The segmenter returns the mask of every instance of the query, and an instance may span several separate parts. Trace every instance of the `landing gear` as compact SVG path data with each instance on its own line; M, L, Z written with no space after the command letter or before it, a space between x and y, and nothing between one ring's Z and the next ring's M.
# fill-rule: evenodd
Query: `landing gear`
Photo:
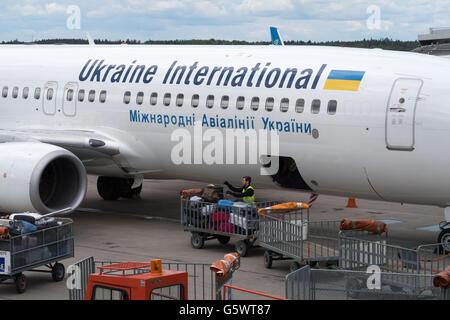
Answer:
M447 254L445 253L450 253L450 223L445 223L445 225L442 229L441 233L439 234L438 241L441 245L442 253Z
M118 178L110 177L99 177L97 183L97 189L100 196L105 200L109 201L113 201L117 200L121 197L129 199L138 199L142 190L142 184L135 188L133 188L134 183L135 179Z

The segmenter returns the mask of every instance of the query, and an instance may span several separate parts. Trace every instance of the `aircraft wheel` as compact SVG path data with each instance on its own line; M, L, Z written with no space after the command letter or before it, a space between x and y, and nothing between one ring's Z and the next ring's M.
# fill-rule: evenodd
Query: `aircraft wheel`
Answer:
M109 177L99 177L97 183L97 189L99 194L104 200L111 201L117 200L120 198L121 192L121 179L117 178Z
M441 245L443 253L449 253L450 251L450 228L448 228L442 230L438 238L438 243L439 243L443 244Z

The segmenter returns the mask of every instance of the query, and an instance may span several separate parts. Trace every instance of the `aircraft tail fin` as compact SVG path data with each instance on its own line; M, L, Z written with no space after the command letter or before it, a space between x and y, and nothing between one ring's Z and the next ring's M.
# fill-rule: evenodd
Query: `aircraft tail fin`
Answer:
M274 27L270 27L271 37L272 45L276 45L283 46L284 44L284 43L278 30L278 28Z

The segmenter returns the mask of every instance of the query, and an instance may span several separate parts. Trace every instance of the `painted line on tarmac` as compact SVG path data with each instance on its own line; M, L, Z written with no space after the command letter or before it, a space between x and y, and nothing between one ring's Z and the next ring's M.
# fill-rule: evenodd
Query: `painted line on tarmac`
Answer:
M129 213L121 212L115 212L102 210L98 209L88 208L79 208L74 212L89 213L95 213L113 215L120 216L133 217L142 219L150 221L152 220L156 220L170 222L179 223L182 221L178 219L177 219L162 217L157 216L141 215Z

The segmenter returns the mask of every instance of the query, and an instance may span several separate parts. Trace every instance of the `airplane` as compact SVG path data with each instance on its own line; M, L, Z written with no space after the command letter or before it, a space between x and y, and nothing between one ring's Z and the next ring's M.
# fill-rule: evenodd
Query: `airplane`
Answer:
M309 46L138 46L37 46L3 45L0 51L0 212L32 211L46 213L80 205L86 194L87 174L98 176L97 190L106 201L140 194L143 179L181 179L221 183L225 180L240 181L242 176L252 176L258 188L277 186L322 194L405 203L432 205L444 208L445 218L438 241L448 245L450 241L450 109L447 105L450 63L447 59L415 53L349 48ZM279 140L279 151L265 156L272 162L278 162L278 170L270 175L260 174L268 162L227 164L197 161L178 163L173 162L174 150L182 140L174 140L174 132L194 132L197 127L215 136L237 129L244 133L253 130L274 134ZM206 139L200 142L200 151L180 156L202 157L211 142Z

